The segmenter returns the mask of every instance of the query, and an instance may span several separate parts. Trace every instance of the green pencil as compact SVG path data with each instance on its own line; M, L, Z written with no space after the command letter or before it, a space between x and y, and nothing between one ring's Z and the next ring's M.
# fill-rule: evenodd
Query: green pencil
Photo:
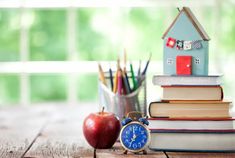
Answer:
M131 74L133 85L133 91L134 91L138 88L138 84L136 80L133 68L132 63L130 63L130 68Z

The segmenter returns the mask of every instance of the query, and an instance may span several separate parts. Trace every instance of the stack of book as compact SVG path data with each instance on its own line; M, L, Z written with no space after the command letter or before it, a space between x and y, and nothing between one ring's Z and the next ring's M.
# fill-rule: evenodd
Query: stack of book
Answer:
M163 90L162 101L151 102L148 109L150 117L149 120L150 124L149 127L151 131L151 138L150 149L164 151L183 151L230 152L235 152L235 121L230 114L231 102L223 100L223 89L221 86L221 76L178 76L156 75L153 78L153 84L161 86Z

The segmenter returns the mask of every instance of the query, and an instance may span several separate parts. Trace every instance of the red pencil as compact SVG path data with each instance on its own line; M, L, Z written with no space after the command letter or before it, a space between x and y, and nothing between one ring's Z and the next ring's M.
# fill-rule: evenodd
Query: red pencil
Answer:
M117 75L118 79L118 94L121 95L122 95L122 86L123 88L122 83L122 72L120 68L118 71L118 77Z

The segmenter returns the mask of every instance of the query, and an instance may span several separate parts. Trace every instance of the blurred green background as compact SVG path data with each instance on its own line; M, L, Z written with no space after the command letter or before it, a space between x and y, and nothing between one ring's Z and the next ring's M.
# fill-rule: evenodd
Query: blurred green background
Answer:
M128 51L128 59L132 60L147 59L149 52L153 53L152 60L157 62L162 60L162 41L161 36L174 19L178 12L176 8L172 7L147 7L135 8L126 7L122 8L81 8L75 9L76 17L76 30L75 34L76 44L76 53L72 60L81 61L113 61L117 59L117 54L121 52L125 46ZM0 9L0 62L8 62L21 61L20 46L21 39L20 34L22 27L21 23L23 18L28 31L28 46L29 50L28 61L66 61L70 59L68 51L68 27L66 23L68 19L68 9L24 9L25 14L22 18L22 9ZM218 70L224 74L224 85L225 95L231 96L235 96L234 78L229 72L233 71L231 66L235 66L235 19L235 4L227 2L221 4L217 9L212 6L191 7L192 10L211 38L210 45L210 67L214 70ZM29 83L30 93L29 97L31 103L46 102L62 102L68 100L68 82L69 78L67 74L29 74ZM20 103L20 74L10 74L2 73L0 76L0 105L15 105ZM97 101L98 90L96 73L89 73L76 76L76 87L78 90L76 97L79 102L89 101L90 102ZM155 72L160 72L159 67L149 74L150 81L152 76ZM229 69L224 65L230 64Z

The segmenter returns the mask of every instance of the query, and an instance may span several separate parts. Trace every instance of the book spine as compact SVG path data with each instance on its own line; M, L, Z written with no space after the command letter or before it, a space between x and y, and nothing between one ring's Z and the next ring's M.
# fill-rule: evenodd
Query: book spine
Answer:
M148 110L150 118L151 117L153 117L150 109L151 109L152 103L152 101L149 105Z
M186 129L150 129L150 132L153 133L208 133L221 134L225 134L234 133L235 135L235 129L221 130L208 130L204 129L202 130Z
M149 116L152 118L156 118L156 117L152 115L151 110L152 112L151 107L152 107L154 103L161 103L161 101L158 102L157 100L156 102L152 102L150 103L148 108ZM168 117L157 117L160 118L170 118Z
M220 86L221 92L221 100L223 100L224 96L223 88Z

